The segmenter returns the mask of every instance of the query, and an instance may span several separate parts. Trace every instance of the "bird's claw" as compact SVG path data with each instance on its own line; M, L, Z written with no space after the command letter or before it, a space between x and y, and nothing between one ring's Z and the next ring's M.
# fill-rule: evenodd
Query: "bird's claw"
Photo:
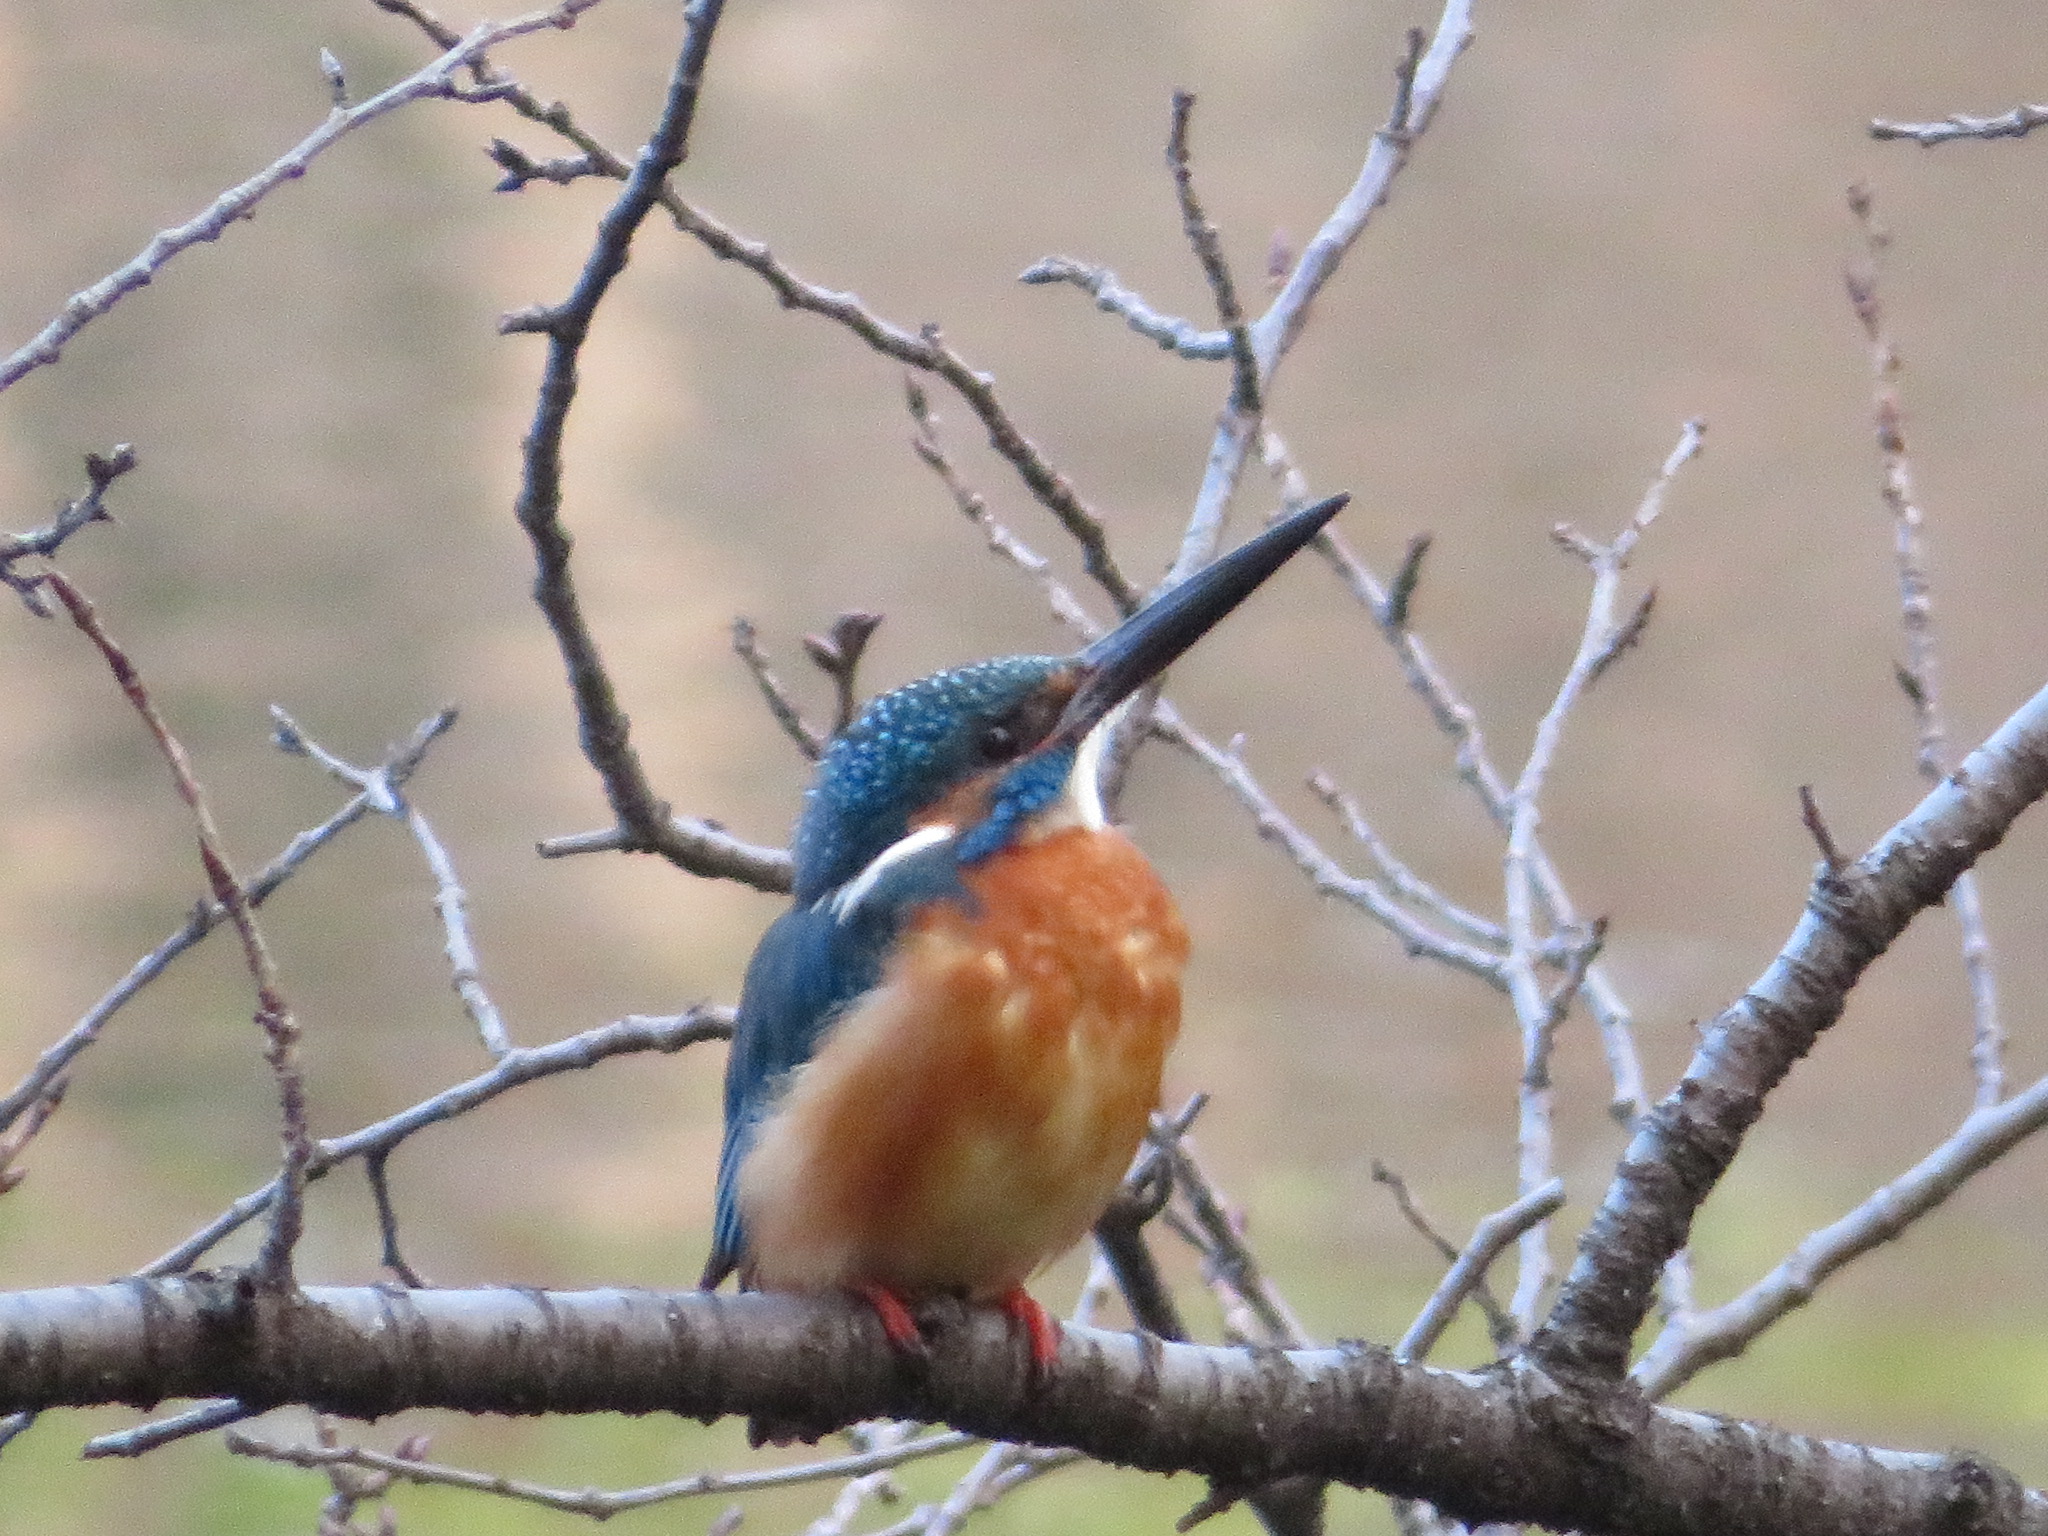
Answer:
M1012 1288L1000 1297L997 1304L1006 1316L1024 1330L1029 1347L1030 1366L1034 1379L1040 1378L1056 1363L1060 1348L1061 1332L1059 1323L1020 1285Z
M888 1341L897 1353L919 1359L927 1357L929 1349L916 1320L903 1299L898 1293L883 1285L868 1283L848 1287L851 1291L873 1309Z

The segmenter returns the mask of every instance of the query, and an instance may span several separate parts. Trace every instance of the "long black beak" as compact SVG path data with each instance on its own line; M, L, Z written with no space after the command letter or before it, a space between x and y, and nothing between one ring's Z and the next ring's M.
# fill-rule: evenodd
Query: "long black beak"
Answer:
M1076 742L1135 691L1183 654L1315 536L1349 501L1349 493L1340 493L1293 512L1157 598L1075 658L1083 679L1050 736L1049 742Z

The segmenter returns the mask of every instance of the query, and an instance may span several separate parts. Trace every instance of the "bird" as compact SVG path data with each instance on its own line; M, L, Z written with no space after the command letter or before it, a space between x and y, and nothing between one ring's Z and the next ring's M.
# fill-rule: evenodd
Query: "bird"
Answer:
M1147 1129L1179 1022L1188 936L1170 893L1131 839L1108 822L1098 781L1105 743L1126 702L1311 540L1349 499L1341 494L1296 510L1160 595L1077 655L1001 657L940 672L873 698L823 751L794 834L792 904L764 933L745 973L728 1064L712 1249L699 1284L711 1291L736 1272L744 1289L852 1294L868 1302L892 1346L914 1356L926 1347L911 1307L938 1294L999 1307L1023 1331L1034 1370L1057 1360L1060 1330L1023 1283L1083 1237L1110 1203Z

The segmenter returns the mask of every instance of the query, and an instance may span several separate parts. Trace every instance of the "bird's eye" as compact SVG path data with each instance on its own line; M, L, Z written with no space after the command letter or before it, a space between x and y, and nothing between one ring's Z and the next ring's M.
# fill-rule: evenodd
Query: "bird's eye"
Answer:
M977 742L977 750L983 761L992 764L1006 761L1018 754L1020 746L1018 733L1013 726L1005 722L997 722L984 728Z

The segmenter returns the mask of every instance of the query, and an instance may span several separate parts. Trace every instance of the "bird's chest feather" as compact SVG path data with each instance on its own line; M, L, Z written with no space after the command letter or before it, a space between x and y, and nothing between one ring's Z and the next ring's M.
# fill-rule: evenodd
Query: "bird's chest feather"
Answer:
M836 1026L763 1126L739 1177L755 1278L763 1285L808 1288L865 1282L986 1294L1008 1289L1082 1236L1114 1192L1158 1100L1161 1066L1177 1030L1186 935L1170 897L1140 853L1118 832L1071 828L1008 849L962 872L973 906L940 902L912 922L877 987Z

